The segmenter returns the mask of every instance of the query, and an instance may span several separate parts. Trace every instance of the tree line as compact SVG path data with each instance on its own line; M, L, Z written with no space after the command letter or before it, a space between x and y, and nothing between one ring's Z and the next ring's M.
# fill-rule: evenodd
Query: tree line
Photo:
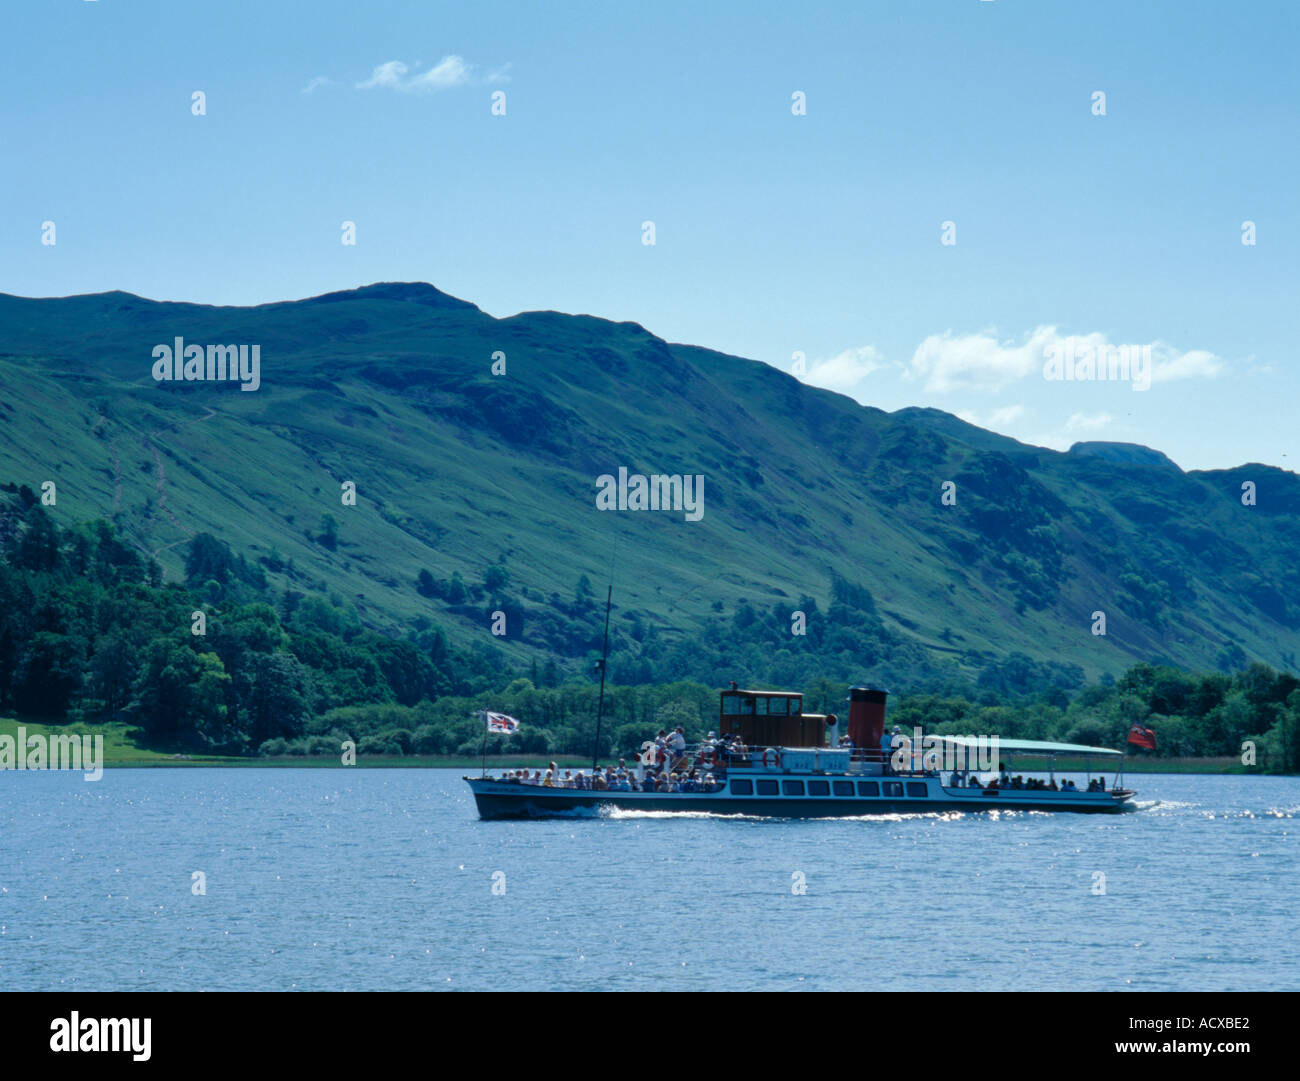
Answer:
M62 528L29 488L10 485L0 503L0 712L58 721L128 720L154 745L227 754L338 754L343 740L353 740L362 754L477 754L484 743L477 709L505 711L523 722L517 736L488 738L488 753L591 755L596 742L597 687L593 678L601 615L588 581L580 579L572 601L552 597L551 618L565 623L564 652L523 669L486 641L459 648L429 619L399 636L368 629L342 597L271 589L262 563L251 562L212 535L198 534L186 545L184 581L166 582L158 564L127 544L102 520ZM630 613L615 637L598 753L630 755L659 729L682 725L691 739L717 726L717 689L731 679L761 687L803 690L806 710L846 715L850 673L870 671L875 682L926 689L890 698L890 722L946 734L986 734L1120 747L1135 721L1155 731L1161 756L1239 756L1249 740L1262 767L1300 772L1300 679L1257 662L1233 672L1192 673L1165 665L1137 664L1115 680L1087 685L1078 666L1041 662L1021 654L986 659L972 676L948 668L938 677L915 670L917 646L883 627L866 588L835 578L824 612L813 597L799 598L807 634L790 635L790 606L740 606L673 640ZM500 603L511 581L499 563L478 584L421 580L427 595Z

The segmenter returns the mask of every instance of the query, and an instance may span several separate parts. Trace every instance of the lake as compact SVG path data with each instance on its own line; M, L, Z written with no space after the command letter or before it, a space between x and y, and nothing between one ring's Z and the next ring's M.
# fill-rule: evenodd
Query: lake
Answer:
M1300 987L1300 936L1295 935L1300 778L1132 774L1142 810L1117 816L1024 813L796 821L624 813L593 819L481 822L458 770L199 768L110 770L92 784L76 772L0 772L0 984L9 990L722 989L1021 990L1274 990Z

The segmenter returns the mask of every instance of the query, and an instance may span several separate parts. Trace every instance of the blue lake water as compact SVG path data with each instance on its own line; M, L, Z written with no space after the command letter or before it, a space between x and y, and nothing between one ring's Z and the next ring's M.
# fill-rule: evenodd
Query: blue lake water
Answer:
M794 821L644 814L539 822L481 822L458 770L188 769L108 770L98 783L67 772L0 772L0 985L8 990L461 989L1275 990L1300 988L1296 903L1300 875L1300 778L1133 775L1143 810L1124 816L1001 814ZM206 875L206 895L191 892L194 871Z

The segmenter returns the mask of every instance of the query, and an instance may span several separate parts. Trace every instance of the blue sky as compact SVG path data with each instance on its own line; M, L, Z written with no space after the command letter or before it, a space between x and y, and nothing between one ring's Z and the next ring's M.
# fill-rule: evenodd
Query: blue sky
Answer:
M996 0L836 4L558 4L7 0L0 24L0 292L56 296L120 288L154 298L241 304L302 297L381 280L426 280L499 316L542 307L638 321L663 337L753 357L789 370L802 353L804 378L884 409L933 405L1028 442L1063 448L1078 439L1114 439L1154 445L1186 468L1218 468L1256 461L1297 469L1300 158L1300 4ZM1041 376L1045 350L1066 340L1151 347L1156 377L1146 392L1121 382L1049 382ZM356 246L340 243L342 222L356 222ZM206 116L191 114L193 91L206 94ZM492 93L505 93L506 116L491 115ZM44 221L56 223L56 245L40 243ZM941 245L942 222L954 222L956 244ZM793 92L806 94L806 115L792 115ZM1255 222L1256 244L1241 244L1244 221ZM655 222L655 245L642 244L642 222ZM1106 116L1094 115L1093 92L1105 92Z

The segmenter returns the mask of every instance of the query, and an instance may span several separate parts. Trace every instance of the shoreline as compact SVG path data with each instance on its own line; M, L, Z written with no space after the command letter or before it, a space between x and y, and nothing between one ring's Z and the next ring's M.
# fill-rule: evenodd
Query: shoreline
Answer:
M189 768L200 766L223 768L379 768L415 768L460 769L476 773L482 769L482 756L448 755L386 755L358 754L354 766L344 766L339 755L226 756L146 748L134 743L134 728L120 721L94 725L85 722L62 725L0 717L0 735L15 735L21 726L31 735L104 735L103 768ZM1290 776L1254 767L1245 767L1236 756L1148 758L1134 755L1125 757L1123 772L1128 775L1176 774ZM586 755L555 755L518 754L487 757L488 771L523 768L544 770L552 760L562 769L590 769L591 757ZM1047 773L1032 761L1021 762L1012 755L1005 756L1010 772ZM1085 761L1061 758L1056 772L1084 773ZM602 756L601 765L617 764L618 756ZM1114 773L1095 764L1094 774ZM7 768L0 764L0 774Z
M223 768L393 769L457 769L476 772L483 769L483 759L441 755L383 756L359 754L355 763L345 766L337 756L297 756L249 757L155 754L133 759L125 755L104 761L103 768L183 769L200 767ZM1139 763L1125 763L1124 776L1183 775L1261 776L1295 776L1244 767L1234 758L1206 758L1202 759L1173 759ZM489 757L486 764L489 773L507 769L545 769L551 760L564 769L590 769L590 759L567 756L543 759L520 756ZM1085 773L1085 764L1080 763L1058 763L1056 773ZM1015 766L1009 772L1044 773L1049 771ZM1098 769L1094 764L1093 774L1112 774L1113 770ZM601 766L617 764L617 759L602 759ZM0 773L11 771L0 766Z

